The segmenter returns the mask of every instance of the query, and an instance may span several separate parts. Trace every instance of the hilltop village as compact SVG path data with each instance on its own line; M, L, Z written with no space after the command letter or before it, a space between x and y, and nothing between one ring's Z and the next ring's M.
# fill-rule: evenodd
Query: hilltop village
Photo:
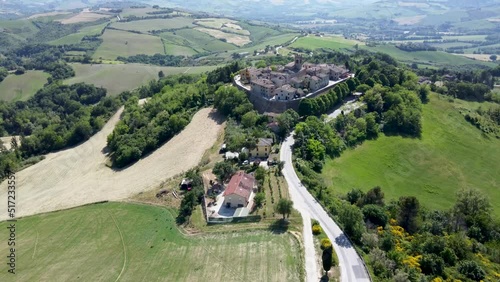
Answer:
M349 77L349 71L345 67L332 64L320 64L304 63L301 55L296 55L294 61L284 66L281 65L257 69L252 67L244 69L240 71L241 83L246 86L250 93L268 100L287 101L308 97L326 90L336 84L336 82Z

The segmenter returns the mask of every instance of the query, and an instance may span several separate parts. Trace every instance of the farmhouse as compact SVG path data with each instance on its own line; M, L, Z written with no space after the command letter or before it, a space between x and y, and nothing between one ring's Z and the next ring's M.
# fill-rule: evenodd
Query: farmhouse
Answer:
M348 77L350 71L343 67L330 64L319 64L303 63L302 55L296 55L294 61L284 66L276 66L257 69L258 68L247 68L240 71L241 83L250 85L249 92L268 100L274 100L289 101L302 98L308 94L319 90L329 85L330 81L336 81Z
M256 183L255 178L251 175L247 174L242 171L240 171L233 175L224 193L225 198L224 201L224 205L229 208L234 208L245 207L248 205L250 197L256 187Z
M256 147L250 151L249 156L252 157L267 158L270 154L273 142L273 139L269 138L259 138Z

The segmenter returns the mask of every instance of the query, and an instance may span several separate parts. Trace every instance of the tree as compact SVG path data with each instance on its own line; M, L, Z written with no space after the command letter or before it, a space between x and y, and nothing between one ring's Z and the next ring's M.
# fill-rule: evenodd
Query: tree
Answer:
M223 182L227 181L230 177L234 174L235 170L233 166L230 162L226 161L222 161L224 162L220 162L216 163L213 169L213 173L217 176L217 178Z
M241 118L241 124L244 126L242 127L249 128L254 127L258 119L258 115L257 112L253 111L252 111L245 113Z
M333 254L332 256L333 249L331 245L330 247L323 250L322 257L323 268L327 274L328 272L331 268L333 261Z
M277 212L283 215L283 219L284 221L286 215L288 218L291 212L292 212L293 202L290 200L283 198L281 198L278 202L275 208L276 212Z
M417 231L418 227L418 216L420 205L419 207L419 202L417 198L412 196L406 197L400 197L398 203L399 211L398 218L398 224L410 233L413 233Z
M364 192L359 189L358 189L355 188L348 192L346 196L348 201L352 204L357 204L359 200L363 198L364 196Z
M261 192L259 193L257 193L254 198L254 202L255 206L257 209L262 207L265 202L265 194Z
M428 95L429 97L430 92L430 88L429 86L424 84L419 87L419 96L422 103L427 103L429 100Z
M384 205L384 194L379 186L377 186L367 191L362 200L363 205L372 204L382 206Z
M315 99L302 99L299 105L298 112L300 116L306 116L315 115L318 111L318 107L317 103Z
M279 161L277 164L278 171L281 176L282 171L284 167L285 163L284 161Z
M489 201L487 197L480 191L476 189L460 189L456 194L457 199L455 204L453 208L454 213L458 216L465 217L480 213L487 213L491 210L491 206Z
M279 134L283 137L290 133L298 122L299 118L300 118L298 113L292 109L288 109L277 117L277 120L279 128Z
M424 274L442 275L444 271L445 266L444 264L444 260L439 256L435 254L424 254L421 259L420 262L420 266Z
M350 204L344 203L339 213L339 221L341 222L345 232L354 242L360 242L363 233L365 229L365 227L363 219L363 215L360 209L356 206Z
M255 171L254 175L256 180L258 181L260 187L262 187L265 179L266 170L263 167L259 166Z
M378 226L385 226L387 223L389 219L383 208L377 205L373 205L372 204L368 205L365 205L362 209L363 215L365 220L369 221L374 224Z
M267 66L265 61L263 60L259 60L261 61L258 61L255 67L258 68L265 68Z

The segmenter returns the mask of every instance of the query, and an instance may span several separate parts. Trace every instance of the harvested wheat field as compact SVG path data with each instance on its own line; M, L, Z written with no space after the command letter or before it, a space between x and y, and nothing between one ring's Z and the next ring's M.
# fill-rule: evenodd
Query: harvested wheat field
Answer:
M229 43L233 44L240 47L247 44L251 42L250 38L248 36L237 34L232 33L228 33L218 30L206 28L203 28L197 27L196 30L209 34L209 35L218 39L222 39Z
M150 189L158 185L164 180L198 165L204 152L212 146L222 128L221 118L210 108L201 109L193 118L191 122L182 132L151 154L129 167L119 171L111 169L105 165L108 159L105 153L106 139L118 121L123 108L121 108L100 131L84 143L76 147L62 151L46 155L46 159L26 169L16 173L16 213L18 217L63 209L101 201L124 199L142 191ZM0 198L7 199L6 190L7 181L1 184ZM0 209L6 210L6 201L0 201ZM8 213L1 213L0 220L5 220Z
M102 14L90 12L90 10L88 9L84 9L83 11L70 18L59 20L63 24L70 24L84 22L92 22L102 18L108 18L111 16L109 15Z

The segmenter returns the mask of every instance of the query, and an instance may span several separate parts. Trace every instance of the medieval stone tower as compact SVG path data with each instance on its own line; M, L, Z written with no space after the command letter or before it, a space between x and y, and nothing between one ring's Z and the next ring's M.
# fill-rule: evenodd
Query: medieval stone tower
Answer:
M302 68L303 60L302 55L298 54L295 54L295 60L294 69L298 71L299 70Z

